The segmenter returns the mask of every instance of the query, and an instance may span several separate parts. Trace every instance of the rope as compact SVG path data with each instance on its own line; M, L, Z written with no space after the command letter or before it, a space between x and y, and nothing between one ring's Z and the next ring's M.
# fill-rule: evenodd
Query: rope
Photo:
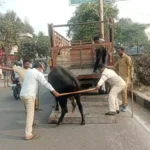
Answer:
M91 91L98 90L95 88L89 88L91 89L77 91L73 92L63 93L59 94L59 96L65 96L75 94L83 93Z

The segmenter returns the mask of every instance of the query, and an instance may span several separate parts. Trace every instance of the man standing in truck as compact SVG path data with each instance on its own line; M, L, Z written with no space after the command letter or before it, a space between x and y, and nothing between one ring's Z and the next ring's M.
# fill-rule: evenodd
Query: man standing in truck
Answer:
M93 72L96 73L97 73L98 66L100 63L105 64L106 62L106 58L107 52L105 48L101 45L99 46L97 46L95 47L96 59ZM106 40L102 39L99 39L99 36L97 36L93 38L94 43L96 44L100 44L104 42Z
M105 48L101 45L99 46L97 46L95 47L96 59L94 67L93 73L97 73L97 70L100 63L102 64L106 64L106 58L107 52ZM99 36L95 36L93 39L94 43L96 44L100 44L104 42L105 40L104 39L100 39ZM104 94L106 92L105 83L103 84L101 89Z

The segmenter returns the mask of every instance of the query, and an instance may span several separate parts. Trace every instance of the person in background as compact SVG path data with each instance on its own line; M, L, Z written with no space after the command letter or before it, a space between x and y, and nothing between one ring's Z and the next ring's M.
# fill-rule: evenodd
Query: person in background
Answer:
M133 63L131 59L131 57L130 57L125 53L125 49L123 47L119 47L118 50L119 59L117 61L114 65L113 67L115 67L113 68L119 70L119 74L125 82L126 83L126 87L122 92L122 105L119 107L121 107L121 111L126 112L127 110L128 102L127 95L127 91L128 85L132 80L133 82L133 74L134 72Z
M28 60L24 60L23 63L23 67L15 65L14 66L13 68L4 67L0 66L0 67L2 70L11 71L12 73L12 71L16 72L19 76L19 80L22 86L24 79L24 78L28 70L31 69L30 66L30 61ZM37 98L35 101L35 110L37 111L41 111L41 109L39 107L39 101Z
M125 81L112 70L111 69L107 69L104 64L100 64L98 67L99 70L102 75L97 85L97 89L99 89L107 80L110 85L111 85L111 89L108 97L109 105L109 112L105 113L105 115L115 115L120 112L119 109L119 107L118 94L122 92L121 91L126 87L126 85Z
M45 78L43 72L45 66L44 65L42 62L38 62L34 64L33 69L29 70L26 74L24 80L20 95L21 98L24 102L26 109L27 114L26 117L25 134L25 140L28 140L40 138L38 134L33 134L32 132L32 128L34 117L34 110L35 98L38 92L38 88L39 84L40 83L48 89L55 95L53 96L59 97L59 94Z

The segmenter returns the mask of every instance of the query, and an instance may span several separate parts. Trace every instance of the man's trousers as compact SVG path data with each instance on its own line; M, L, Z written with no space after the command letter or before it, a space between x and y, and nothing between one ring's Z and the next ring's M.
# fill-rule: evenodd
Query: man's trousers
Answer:
M26 110L26 117L25 132L25 137L30 137L34 134L32 134L33 127L32 127L34 119L34 112L35 102L35 98L32 97L28 98L21 97L21 98L24 102L24 103Z
M121 78L125 81L126 85L125 89L122 91L122 106L127 106L128 104L128 97L127 99L128 95L127 97L127 91L129 82L129 78L127 77L128 78L123 78L123 77Z
M108 98L109 102L109 110L112 112L116 112L116 110L119 110L119 105L118 94L121 93L122 89L123 91L126 86L126 85L124 82L120 82L116 84L111 88Z

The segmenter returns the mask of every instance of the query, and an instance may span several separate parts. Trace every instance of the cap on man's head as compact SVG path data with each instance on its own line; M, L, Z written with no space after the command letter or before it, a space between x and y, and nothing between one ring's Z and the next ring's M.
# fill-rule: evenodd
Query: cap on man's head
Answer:
M100 42L104 42L105 40L102 38L99 39Z
M99 36L95 36L94 38L93 36L93 41L99 41Z

